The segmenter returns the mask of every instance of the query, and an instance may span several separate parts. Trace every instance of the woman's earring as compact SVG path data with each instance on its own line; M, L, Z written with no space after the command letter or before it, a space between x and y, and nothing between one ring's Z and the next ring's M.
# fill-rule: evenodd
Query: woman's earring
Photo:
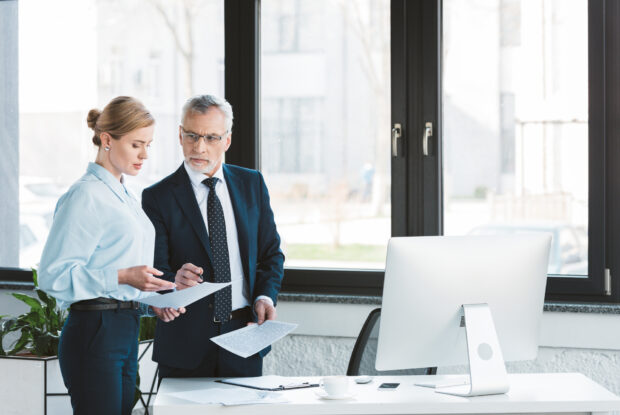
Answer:
M104 147L105 152L106 151L109 151L111 149L109 148L111 147L108 146Z

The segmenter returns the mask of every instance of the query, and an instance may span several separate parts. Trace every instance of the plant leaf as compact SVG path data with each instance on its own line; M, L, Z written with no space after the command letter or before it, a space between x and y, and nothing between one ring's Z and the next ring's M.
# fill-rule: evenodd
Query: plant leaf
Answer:
M36 293L40 300L47 304L49 300L49 296L43 291L39 289L35 289Z
M68 312L58 308L56 299L42 290L36 289L37 298L18 293L12 293L13 297L27 304L31 309L27 312L22 314L15 318L7 319L0 318L0 342L6 333L20 331L20 338L12 344L13 348L7 352L0 344L0 355L6 354L13 355L27 349L39 356L46 356L57 355L60 334ZM33 281L38 287L37 273L33 268Z
M23 350L26 347L30 340L30 337L27 332L22 331L22 334L18 341L14 345L13 349L8 352L9 355L14 355L19 352Z
M3 335L18 330L14 327L17 325L17 319L15 318L9 318L11 319L7 319L0 321L0 331Z
M28 305L33 309L41 310L42 308L41 303L36 299L27 295L18 293L13 293L12 296L22 301Z

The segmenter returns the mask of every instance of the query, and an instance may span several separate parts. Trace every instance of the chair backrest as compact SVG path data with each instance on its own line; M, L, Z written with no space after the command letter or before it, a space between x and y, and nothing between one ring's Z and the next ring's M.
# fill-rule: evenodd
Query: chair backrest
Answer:
M426 368L388 371L379 371L375 369L375 364L377 348L381 309L380 307L371 311L364 324L357 339L352 352L347 371L347 376L370 375L419 375L436 374L436 368Z

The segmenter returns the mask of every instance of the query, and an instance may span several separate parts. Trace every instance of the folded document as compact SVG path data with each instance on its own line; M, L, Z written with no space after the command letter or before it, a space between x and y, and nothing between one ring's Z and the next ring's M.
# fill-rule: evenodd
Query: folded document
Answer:
M298 324L281 322L273 320L269 320L260 325L256 324L248 326L211 338L213 342L230 352L246 358L260 351L286 335L297 327Z
M163 308L169 307L177 309L193 303L231 284L230 282L224 283L215 283L203 282L192 287L181 290L177 290L164 294L155 294L151 296L139 299L138 301L148 305Z

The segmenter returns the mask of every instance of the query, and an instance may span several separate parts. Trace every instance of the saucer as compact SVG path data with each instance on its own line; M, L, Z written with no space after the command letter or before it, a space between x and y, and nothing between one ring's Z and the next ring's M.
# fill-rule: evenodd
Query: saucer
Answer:
M351 399L355 396L354 395L353 393L349 393L342 395L328 395L325 391L321 389L317 389L316 391L315 389L315 393L320 399L331 400L344 400Z

